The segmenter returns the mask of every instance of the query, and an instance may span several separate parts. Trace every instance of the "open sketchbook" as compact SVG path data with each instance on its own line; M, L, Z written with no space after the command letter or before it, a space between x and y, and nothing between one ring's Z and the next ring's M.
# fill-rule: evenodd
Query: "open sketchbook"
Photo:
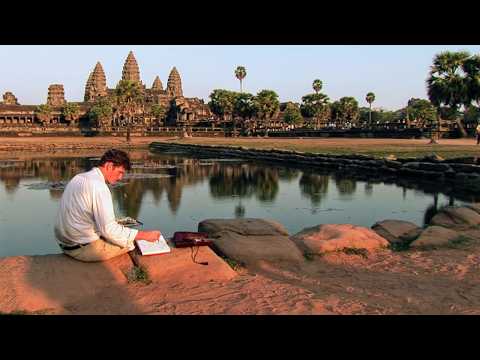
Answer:
M160 235L160 238L155 242L149 242L145 240L135 240L138 248L142 256L143 255L153 255L160 254L169 253L171 250L163 236L164 235Z

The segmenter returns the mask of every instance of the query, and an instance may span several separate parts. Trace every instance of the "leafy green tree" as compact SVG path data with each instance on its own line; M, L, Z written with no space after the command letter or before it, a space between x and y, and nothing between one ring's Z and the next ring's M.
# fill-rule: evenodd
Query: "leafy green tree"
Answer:
M466 125L470 128L475 128L480 122L480 110L479 108L472 105L467 107L464 113L464 121Z
M371 109L372 105L372 104L375 100L375 94L372 92L368 92L366 96L366 100L369 105L370 110L369 113L369 119L368 126L371 127L372 121L371 115L372 111Z
M446 51L438 54L434 57L427 82L427 88L428 96L433 105L438 109L437 114L437 130L439 130L441 121L440 116L441 115L440 108L443 106L451 108L453 112L457 111L460 106L468 102L468 93L466 85L465 75L463 68L465 61L470 57L470 53L464 51L456 52ZM457 118L455 120L463 134L465 132L463 126ZM432 132L431 143L436 143L433 131ZM437 131L437 139L439 134Z
M150 109L152 115L156 118L157 122L160 123L162 119L166 116L166 110L164 106L159 104L154 104L153 106L152 104L151 111Z
M319 124L322 122L326 122L330 117L331 113L329 98L327 95L320 93L316 93L314 94L309 94L302 97L302 103L300 107L301 113L304 117L309 117L314 119L316 129L319 128Z
M112 99L105 97L99 97L90 109L88 113L88 117L93 125L97 126L103 126L109 124L112 118L113 110Z
M342 127L343 127L347 124L351 125L356 124L359 118L359 108L358 103L356 99L352 97L343 97L332 104L332 118L335 119L336 123Z
M407 111L408 109L408 117L407 121L413 120L418 128L422 128L428 124L434 124L436 120L437 113L436 109L430 101L423 99L411 98L408 102Z
M266 123L268 128L268 122L279 110L280 105L277 93L271 90L262 90L258 92L254 99L255 109L257 116Z
M225 123L229 117L233 115L236 93L228 90L222 89L215 89L209 96L211 100L208 104L213 114L219 117L223 120L224 128L225 133Z
M237 67L235 70L235 74L236 78L240 81L240 93L242 93L242 82L243 80L246 76L247 75L245 67L241 66L237 66Z
M131 124L135 115L139 110L142 105L143 97L142 90L139 83L135 81L127 80L121 80L118 84L115 90L116 102L114 110L117 116L122 117L126 122L127 129L126 140L128 143L130 140L130 132Z
M312 86L315 92L316 93L318 94L321 89L322 89L323 85L322 81L318 79L315 79L312 84Z
M244 127L247 120L251 120L251 118L255 116L256 110L254 99L254 95L247 93L240 93L235 96L233 116L234 122L234 137L236 133L236 117L240 117L242 120L242 129L246 128Z
M62 112L62 114L65 119L66 120L71 124L73 124L79 119L80 115L80 109L78 104L74 103L68 103L63 107Z
M283 116L283 120L286 124L293 125L294 127L303 123L303 118L300 111L299 107L296 103L288 102L286 106Z
M37 106L35 110L37 118L39 119L41 123L45 125L45 124L50 123L52 115L52 108L47 104L42 104L38 106Z

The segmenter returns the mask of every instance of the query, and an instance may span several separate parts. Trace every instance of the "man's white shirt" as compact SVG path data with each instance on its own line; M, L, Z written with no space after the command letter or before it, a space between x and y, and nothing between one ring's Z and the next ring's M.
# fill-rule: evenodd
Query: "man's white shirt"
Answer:
M91 170L74 176L67 185L61 199L55 227L55 234L59 242L66 244L86 244L98 240L100 236L106 241L124 248L134 249L134 240L139 230L129 228L121 225L116 222L113 206L112 195L103 175L99 168L95 167Z

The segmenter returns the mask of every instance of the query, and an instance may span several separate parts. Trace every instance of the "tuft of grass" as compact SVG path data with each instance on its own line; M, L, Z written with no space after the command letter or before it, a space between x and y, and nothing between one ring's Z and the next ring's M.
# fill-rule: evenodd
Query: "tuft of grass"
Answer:
M449 242L447 246L447 247L455 249L462 248L471 244L473 240L473 239L467 236L463 235L459 235L457 238L450 241Z
M46 315L50 313L50 310L48 309L44 309L40 310L33 311L21 310L15 310L11 312L1 312L0 310L0 315Z
M367 249L359 248L344 248L340 250L342 252L349 255L356 255L361 256L364 258L368 258L368 251Z
M243 263L240 262L230 258L223 256L222 258L234 271L238 271L245 267Z
M395 252L399 252L406 251L410 249L410 245L406 243L401 242L399 243L393 243L389 244L388 248L393 251Z
M303 253L304 258L308 261L313 261L314 259L315 254L309 253Z
M148 273L143 267L135 266L130 272L126 274L129 283L142 283L146 285L150 284L152 282L149 277Z

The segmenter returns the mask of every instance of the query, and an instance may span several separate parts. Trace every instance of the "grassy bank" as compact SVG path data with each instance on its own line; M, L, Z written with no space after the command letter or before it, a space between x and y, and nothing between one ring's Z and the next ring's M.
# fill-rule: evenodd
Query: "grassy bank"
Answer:
M428 144L429 140L425 139L420 140L400 139L348 139L344 138L328 139L306 139L242 138L233 139L229 138L189 138L173 140L174 143L225 146L242 146L247 148L266 149L274 149L293 150L297 151L339 155L344 154L361 154L379 157L383 157L393 154L399 158L414 157L420 157L435 154L445 158L480 156L480 148L473 139L455 139L441 140L439 144L435 145Z

